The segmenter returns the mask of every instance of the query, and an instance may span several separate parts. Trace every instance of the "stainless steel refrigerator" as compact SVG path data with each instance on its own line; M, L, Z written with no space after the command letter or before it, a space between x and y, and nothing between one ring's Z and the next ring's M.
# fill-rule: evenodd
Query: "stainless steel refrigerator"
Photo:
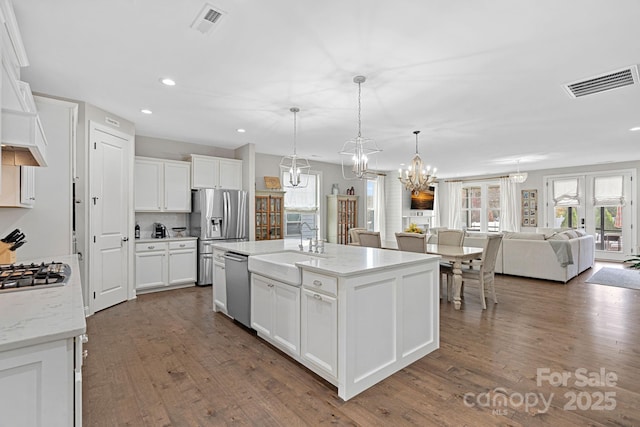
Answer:
M199 238L198 253L198 280L197 285L202 286L211 285L213 281L213 244L222 241L241 241L248 240L248 217L247 192L240 190L210 189L192 190L192 211L190 218L191 235Z

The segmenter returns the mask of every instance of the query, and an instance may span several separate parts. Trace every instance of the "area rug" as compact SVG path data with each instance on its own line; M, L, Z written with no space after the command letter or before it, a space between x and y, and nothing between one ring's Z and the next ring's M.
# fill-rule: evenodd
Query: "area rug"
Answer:
M610 286L620 287L640 290L640 270L630 269L609 268L605 267L599 270L589 278L586 282L591 283Z

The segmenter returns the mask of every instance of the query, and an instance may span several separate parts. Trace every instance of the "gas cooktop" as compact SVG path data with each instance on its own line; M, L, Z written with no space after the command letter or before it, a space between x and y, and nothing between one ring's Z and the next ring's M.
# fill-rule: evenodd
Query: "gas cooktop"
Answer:
M22 264L0 265L0 292L40 289L63 285L66 284L71 273L70 265L58 262L44 263L38 264Z

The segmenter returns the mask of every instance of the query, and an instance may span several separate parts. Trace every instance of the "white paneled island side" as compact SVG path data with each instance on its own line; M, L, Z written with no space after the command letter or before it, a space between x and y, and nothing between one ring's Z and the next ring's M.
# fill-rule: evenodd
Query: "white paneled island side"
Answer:
M439 348L439 256L398 251L332 244L325 244L325 254L311 254L307 251L299 251L297 241L277 240L216 244L217 250L233 252L249 256L249 269L251 273L251 324L261 337L337 387L339 396L345 401L351 398L403 368ZM295 285L291 279L274 273L279 268L262 270L264 255L288 251L311 255L306 261L292 253L288 264L297 266L300 272L299 285ZM272 258L285 260L289 257L284 254Z

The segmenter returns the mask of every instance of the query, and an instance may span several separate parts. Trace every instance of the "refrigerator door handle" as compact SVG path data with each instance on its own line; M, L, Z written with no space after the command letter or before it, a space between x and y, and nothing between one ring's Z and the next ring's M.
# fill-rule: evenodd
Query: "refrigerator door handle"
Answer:
M225 221L224 220L223 229L223 235L225 239L228 239L229 233L228 234L229 222L230 213L229 206L229 197L228 192L224 191L223 194L223 213Z

